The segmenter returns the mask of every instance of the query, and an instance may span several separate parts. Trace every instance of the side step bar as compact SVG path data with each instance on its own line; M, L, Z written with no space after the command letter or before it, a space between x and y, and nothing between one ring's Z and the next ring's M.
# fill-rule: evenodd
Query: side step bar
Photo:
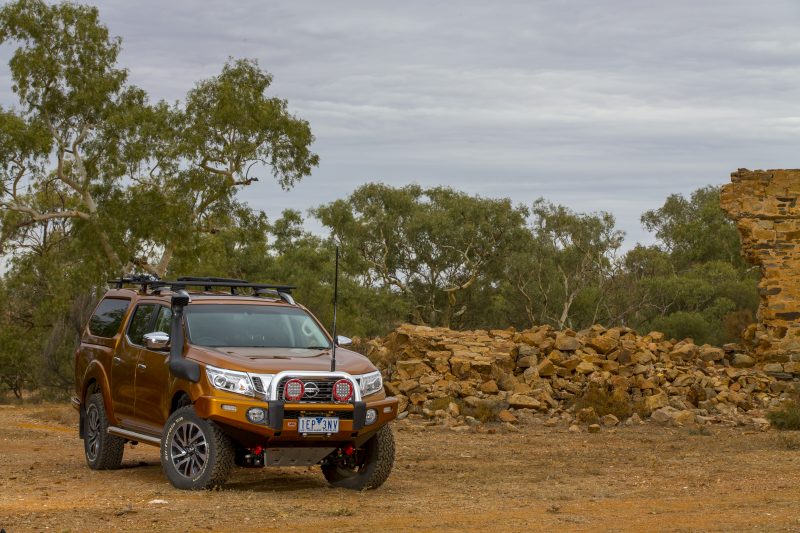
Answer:
M160 446L161 442L159 438L128 430L120 428L111 425L108 429L109 434L125 438L131 440L150 444Z

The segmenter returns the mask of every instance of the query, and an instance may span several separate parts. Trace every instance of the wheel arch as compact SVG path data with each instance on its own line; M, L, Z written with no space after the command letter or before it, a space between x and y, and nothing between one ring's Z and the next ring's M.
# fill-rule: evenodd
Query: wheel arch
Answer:
M81 410L85 412L85 406L90 395L96 392L100 392L103 396L104 405L108 419L112 424L116 424L116 419L113 406L108 378L105 371L100 363L95 360L90 363L84 376L83 385L81 392Z
M170 406L169 413L170 415L178 409L185 406L192 405L191 395L187 392L178 388L173 394L170 402Z

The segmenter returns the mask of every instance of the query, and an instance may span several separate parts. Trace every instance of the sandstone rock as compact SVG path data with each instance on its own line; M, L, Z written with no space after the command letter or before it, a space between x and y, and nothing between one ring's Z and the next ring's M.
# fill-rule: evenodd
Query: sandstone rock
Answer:
M687 361L693 358L697 354L698 350L697 346L690 342L681 342L676 345L670 353L670 357L674 360L680 360Z
M480 390L485 393L490 394L496 394L499 390L497 384L493 379L484 383L480 386Z
M618 339L613 338L611 335L602 335L591 338L586 341L586 346L591 348L602 354L608 354L618 347Z
M666 406L656 410L651 413L650 419L655 422L664 425L671 423L674 415L680 411L670 406Z
M514 408L521 409L527 408L528 409L537 409L542 406L541 402L532 397L520 394L513 394L508 400L509 406Z
M536 367L538 363L536 355L531 356L527 356L521 357L517 360L517 368L523 368Z
M763 366L763 371L765 372L769 372L773 373L777 372L780 373L784 371L783 365L780 363L768 363Z
M398 361L396 362L398 374L404 379L411 379L418 378L432 372L432 369L420 359L411 359L413 360Z
M662 391L658 393L644 398L644 407L647 412L651 413L656 410L664 407L669 404L669 400L667 395Z
M573 351L577 350L580 346L580 342L575 336L571 336L564 333L560 333L556 336L555 345L556 349L563 351Z
M526 369L523 373L522 378L525 383L529 385L538 380L540 376L538 369L534 367L531 367Z
M397 386L397 390L402 393L406 394L415 389L419 387L419 382L413 379L409 379L402 382Z
M748 355L740 353L734 354L731 365L736 368L749 368L755 365L755 361L754 358Z
M760 431L767 431L770 429L771 425L768 419L759 417L752 419L752 422L756 429Z
M625 424L628 425L640 425L644 423L640 416L636 413L633 414L633 415L626 420Z
M517 423L517 417L508 410L502 410L497 416L501 422L510 423Z
M784 372L796 375L800 375L800 362L788 362L783 364L783 368Z
M536 330L529 330L523 331L518 334L517 341L523 343L525 343L529 345L538 347L544 342L547 337L547 331L544 329L538 329Z
M576 368L576 372L583 374L589 374L594 372L599 369L595 364L588 362L584 361L579 363Z
M595 423L588 426L588 432L591 433L599 433L601 428L600 425Z
M615 415L611 414L607 414L602 417L601 420L602 425L611 427L616 426L620 423L619 419Z
M573 433L579 433L582 431L579 425L574 424L569 427L569 431Z
M553 364L549 359L545 358L539 363L537 368L539 376L549 377L555 374L555 368Z
M706 344L700 347L699 354L698 354L701 359L705 361L721 361L724 357L725 354L723 350L719 348L710 346Z

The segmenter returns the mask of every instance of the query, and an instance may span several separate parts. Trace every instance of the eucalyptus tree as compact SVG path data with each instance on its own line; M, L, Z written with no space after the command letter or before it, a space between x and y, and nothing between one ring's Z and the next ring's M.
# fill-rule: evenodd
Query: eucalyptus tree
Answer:
M513 206L509 199L492 199L473 196L444 187L422 188L416 185L394 188L381 184L371 183L360 187L347 198L330 203L315 210L315 214L343 247L345 261L350 269L361 276L364 285L386 289L403 296L412 311L411 319L419 323L449 326L468 310L465 295L475 284L490 279L524 232L526 208Z
M254 61L230 59L217 75L197 83L180 103L151 102L145 90L129 84L127 71L117 63L122 43L102 24L97 8L67 2L52 4L37 0L17 0L0 7L0 45L13 47L10 62L11 89L18 99L17 107L0 110L0 257L7 300L0 305L0 368L48 367L48 381L69 379L70 354L97 289L106 276L143 270L163 277L174 262L181 269L217 268L232 273L262 272L266 253L266 217L243 202L236 194L265 176L288 190L319 163L311 148L314 138L307 122L291 114L286 101L268 94L273 77ZM0 373L7 383L21 383L17 373Z
M268 172L285 189L309 174L319 159L309 148L314 139L307 122L290 114L286 101L266 94L273 77L251 60L229 60L217 76L202 81L189 91L183 104L150 103L146 92L127 83L127 71L117 65L122 40L110 37L95 8L68 3L49 5L40 0L19 0L0 9L0 43L17 43L10 65L14 91L19 98L19 110L5 110L0 118L0 140L12 150L3 150L0 201L5 242L24 241L32 227L41 232L46 224L57 220L72 227L85 227L85 235L103 254L108 271L120 272L140 268L163 276L175 252L190 249L202 235L218 230L235 200L236 191L257 181L261 172ZM44 203L37 197L46 189L59 201Z

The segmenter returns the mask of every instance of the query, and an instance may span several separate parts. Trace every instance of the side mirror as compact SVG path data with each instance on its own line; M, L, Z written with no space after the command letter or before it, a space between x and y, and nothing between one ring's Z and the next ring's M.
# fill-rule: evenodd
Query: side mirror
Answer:
M154 332L148 333L143 336L145 343L147 349L155 351L165 351L169 350L170 340L170 336L166 333L158 331Z
M338 335L336 341L337 341L337 345L342 346L344 346L352 344L352 340L351 338L340 335Z

